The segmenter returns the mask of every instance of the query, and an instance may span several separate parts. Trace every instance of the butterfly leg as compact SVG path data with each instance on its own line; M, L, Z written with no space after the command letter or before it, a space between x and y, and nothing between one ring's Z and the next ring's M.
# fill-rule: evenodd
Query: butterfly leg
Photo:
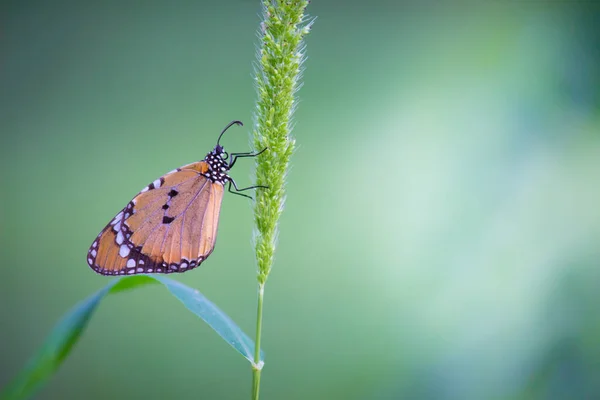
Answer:
M253 157L257 156L261 154L265 151L267 150L266 146L264 149L257 153L248 152L246 153L231 153L230 156L229 164L229 168L232 168L238 158L249 157Z
M252 199L252 197L244 194L240 193L239 192L247 190L259 188L263 188L268 189L268 186L264 186L258 185L253 186L240 189L237 186L234 180L230 178L229 182L228 191L231 193L245 197ZM232 183L236 191L233 191L231 187L232 185Z

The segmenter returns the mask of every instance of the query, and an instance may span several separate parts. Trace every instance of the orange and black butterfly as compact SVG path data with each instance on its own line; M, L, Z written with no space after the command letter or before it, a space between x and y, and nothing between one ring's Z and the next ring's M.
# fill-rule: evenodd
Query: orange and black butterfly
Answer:
M238 158L257 156L266 150L256 153L237 153L227 154L219 142L226 130L234 124L243 125L240 121L232 121L221 133L214 148L203 160L176 169L150 183L127 204L100 233L89 248L87 259L89 266L98 273L104 275L126 275L142 273L165 273L184 272L199 266L212 252L215 245L220 210L225 184L229 184L228 190L233 193L250 197L238 192L263 186L255 186L239 189L234 181L227 173L233 166ZM232 192L232 183L236 191Z

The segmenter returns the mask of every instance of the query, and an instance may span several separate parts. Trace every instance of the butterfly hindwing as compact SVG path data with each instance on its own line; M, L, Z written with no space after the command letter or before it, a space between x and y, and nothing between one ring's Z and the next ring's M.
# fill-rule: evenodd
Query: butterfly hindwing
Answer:
M208 165L203 160L179 168L152 182L130 201L101 232L93 243L88 253L88 264L97 272L104 275L120 275L142 273L160 273L183 272L196 267L209 256L214 248L223 191L223 185L212 181L204 175L208 170Z

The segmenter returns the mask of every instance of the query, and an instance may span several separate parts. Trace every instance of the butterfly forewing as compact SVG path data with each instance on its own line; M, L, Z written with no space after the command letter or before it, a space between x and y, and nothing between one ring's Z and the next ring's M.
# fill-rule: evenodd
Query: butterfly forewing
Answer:
M197 266L210 255L214 248L223 193L223 183L214 182L205 175L209 169L209 165L203 160L177 169L156 180L145 188L106 226L93 243L88 253L88 263L96 272L105 275L184 272Z

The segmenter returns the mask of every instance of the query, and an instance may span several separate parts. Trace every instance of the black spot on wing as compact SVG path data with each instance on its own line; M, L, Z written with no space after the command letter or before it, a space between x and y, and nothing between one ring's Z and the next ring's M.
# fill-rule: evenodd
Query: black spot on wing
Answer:
M175 218L173 217L164 216L162 221L164 225L165 224L169 224L173 221L174 221Z

